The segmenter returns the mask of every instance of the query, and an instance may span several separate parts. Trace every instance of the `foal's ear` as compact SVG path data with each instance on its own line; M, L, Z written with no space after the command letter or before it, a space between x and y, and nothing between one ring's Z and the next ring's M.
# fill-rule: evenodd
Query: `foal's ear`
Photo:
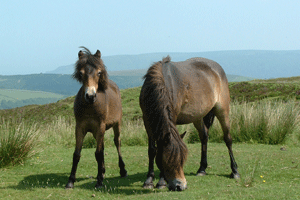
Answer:
M84 53L80 50L78 54L79 59L81 59L84 54Z
M94 55L95 56L99 58L101 58L101 53L98 49Z
M184 133L179 136L183 139L185 137L186 133L186 130Z

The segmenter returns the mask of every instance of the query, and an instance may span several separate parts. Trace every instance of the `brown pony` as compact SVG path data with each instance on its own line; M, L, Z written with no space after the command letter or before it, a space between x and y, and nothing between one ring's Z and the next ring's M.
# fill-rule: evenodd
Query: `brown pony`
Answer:
M79 59L76 63L75 70L73 78L80 82L82 85L76 97L74 104L74 112L76 120L76 128L75 132L76 140L76 147L73 156L73 163L71 173L66 188L74 188L75 176L79 160L84 138L87 132L91 132L96 140L97 144L95 155L96 160L98 164L98 171L96 188L102 187L105 170L104 161L104 135L105 131L112 127L114 131L114 142L116 146L119 157L119 161L120 173L122 177L126 177L127 173L120 151L120 130L122 114L122 110L120 92L118 86L112 81L108 79L108 74L101 58L101 54L99 50L93 55L91 53L87 48L83 47L84 51L79 51L78 55Z
M147 175L147 179L144 183L144 188L153 188L154 169L153 171L154 158L156 157L156 163L160 171L160 179L156 187L161 188L166 186L165 179L168 183L169 190L183 190L187 188L187 184L183 170L183 166L187 157L187 148L179 134L176 125L193 123L198 131L202 146L201 160L197 175L201 176L206 174L207 162L207 153L208 131L213 122L215 115L221 124L224 135L224 140L229 152L232 172L231 177L239 179L239 175L232 151L232 139L229 131L230 127L229 118L229 108L230 98L227 78L221 66L214 61L203 58L194 58L181 62L171 62L170 57L167 57L151 66L144 78L145 80L141 90L140 99L140 106L142 110L144 123L148 135L149 147L148 151L149 161L149 170Z

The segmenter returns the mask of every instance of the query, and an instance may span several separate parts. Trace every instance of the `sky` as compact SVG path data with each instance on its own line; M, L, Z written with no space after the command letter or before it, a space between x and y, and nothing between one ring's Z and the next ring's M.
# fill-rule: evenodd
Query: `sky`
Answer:
M198 52L232 50L300 50L300 0L227 0L212 0L208 1L196 0L152 0L100 1L54 0L50 1L30 0L11 0L2 2L0 8L0 75L10 75L40 73L53 70L60 66L69 65L76 62L79 46L85 46L93 52L99 49L103 56L118 55L129 55L160 52Z

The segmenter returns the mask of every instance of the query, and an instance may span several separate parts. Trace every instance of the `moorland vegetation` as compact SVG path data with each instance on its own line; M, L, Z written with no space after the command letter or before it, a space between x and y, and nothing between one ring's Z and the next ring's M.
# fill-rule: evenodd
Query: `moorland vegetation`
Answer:
M238 161L250 162L250 165L242 165L243 181L237 184L242 187L263 190L257 182L263 181L263 175L257 172L263 168L273 167L286 170L285 174L290 174L285 167L278 163L274 165L273 161L264 165L254 156L264 155L283 163L284 156L274 157L276 153L271 152L279 145L281 150L298 148L300 141L300 77L285 78L264 80L256 80L245 82L230 82L231 104L231 133L234 143L233 149L237 146L238 151L244 153L237 153ZM48 187L44 176L32 178L40 179L39 184L34 186L34 181L26 179L13 187L9 187L3 171L10 171L14 173L18 166L27 166L30 174L30 168L40 162L39 157L43 155L53 160L52 154L63 156L55 150L67 152L70 159L75 142L74 136L75 122L73 114L73 106L74 96L55 102L44 105L31 105L12 109L0 110L0 168L1 172L0 179L0 189L6 192L7 198L13 189L24 189L35 190L40 187ZM119 181L121 188L108 181L117 181L113 177L118 175L117 162L108 160L108 166L115 165L115 174L109 174L105 185L112 187L102 189L108 199L110 194L116 194L115 198L132 193L132 189L128 189L128 185L135 185L133 191L140 185L146 175L146 168L142 163L147 163L147 137L141 117L141 111L139 107L139 100L140 87L121 90L123 113L123 118L121 139L124 152L132 152L124 158L126 163L137 162L136 166L145 168L144 173L139 169L131 169L139 174L131 176L131 180ZM190 151L188 165L199 163L200 159L194 160L192 152L200 151L198 132L192 125L178 126L179 132L188 131L185 139ZM210 152L227 158L223 151L221 155L221 147L225 148L223 142L222 131L216 119L210 131L209 140L217 150L209 149ZM61 181L55 181L51 187L51 192L63 187L61 180L66 180L71 161L65 168L67 172L62 177L56 177L59 175L49 174L53 179L57 178ZM105 136L105 146L108 150L108 154L117 154L113 147L113 133L110 129ZM95 141L91 134L88 134L84 141L84 147L87 152L94 151ZM250 198L252 194L240 189L225 193L225 197L232 193L236 193L239 198L243 192ZM295 169L292 174L297 173L299 160L290 161ZM299 181L299 176L289 175L285 179L291 178L292 182ZM156 191L143 191L139 194L147 193L146 198L152 198L148 193L154 195ZM190 190L192 197L199 192L193 185ZM281 183L286 185L288 181L280 180L281 182L275 184L276 189ZM92 186L87 183L80 188L84 190ZM298 156L290 153L286 159L291 159ZM90 160L81 162L95 162L92 155ZM278 179L277 174L272 175L274 181ZM234 183L228 184L225 180L227 187L231 187ZM47 159L43 158L41 162L48 163ZM50 164L59 167L61 163ZM140 184L130 182L135 179ZM300 193L295 193L294 197L299 197ZM271 177L271 168L267 171ZM218 175L209 179L218 179ZM126 158L134 160L126 162ZM121 190L123 185L127 191ZM82 178L84 182L90 179ZM198 182L193 177L189 179ZM262 194L259 198L267 197ZM288 194L283 192L283 197ZM204 188L205 192L210 189ZM269 192L267 196L274 193ZM209 162L216 162L209 159ZM143 161L139 161L140 156ZM218 174L223 172L214 172Z

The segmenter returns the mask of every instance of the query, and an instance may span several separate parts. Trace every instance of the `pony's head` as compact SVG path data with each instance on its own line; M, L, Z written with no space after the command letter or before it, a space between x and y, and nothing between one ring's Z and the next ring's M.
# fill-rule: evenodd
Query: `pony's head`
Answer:
M158 153L156 159L156 163L161 166L158 167L163 171L163 172L165 180L167 181L169 190L176 191L182 191L186 189L187 187L187 182L184 173L184 169L183 169L185 161L186 161L187 153L187 148L182 139L182 138L185 134L185 133L181 135L181 138L177 132L174 136L171 132L170 135L167 134L164 139L162 143L165 143L163 144L158 144Z
M92 54L87 48L83 47L80 47L84 49L84 51L80 50L78 54L78 60L76 63L75 67L75 71L73 74L73 78L75 79L83 85L84 93L84 97L86 101L86 102L91 103L95 102L96 100L97 91L103 91L108 88L107 87L108 81L108 77L106 69L101 58L101 54L99 50L97 50L95 54Z

